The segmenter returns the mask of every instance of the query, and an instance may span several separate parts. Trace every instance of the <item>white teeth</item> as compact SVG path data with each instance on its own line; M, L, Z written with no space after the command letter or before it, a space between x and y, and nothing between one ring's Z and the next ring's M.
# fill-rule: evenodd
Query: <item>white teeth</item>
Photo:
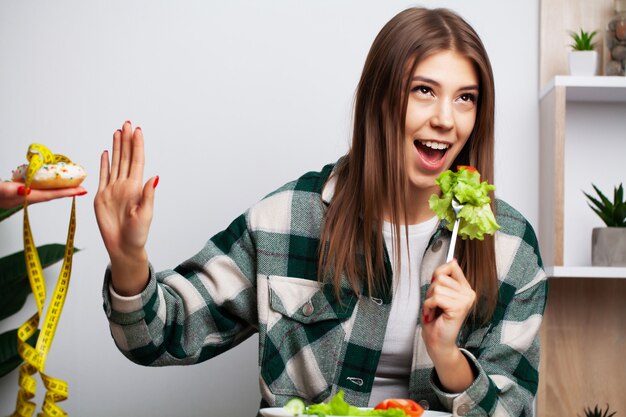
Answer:
M438 142L430 141L421 141L419 142L425 146L432 148L432 149L441 150L447 149L450 145L448 144Z

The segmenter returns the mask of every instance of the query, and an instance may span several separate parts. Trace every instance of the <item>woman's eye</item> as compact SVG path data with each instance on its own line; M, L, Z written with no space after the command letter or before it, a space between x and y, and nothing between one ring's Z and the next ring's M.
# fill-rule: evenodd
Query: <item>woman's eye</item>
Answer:
M466 93L464 94L463 94L459 97L461 101L465 102L469 102L473 103L476 102L476 94Z
M432 94L432 90L430 87L422 85L416 85L418 86L413 87L411 91L426 95L428 95Z

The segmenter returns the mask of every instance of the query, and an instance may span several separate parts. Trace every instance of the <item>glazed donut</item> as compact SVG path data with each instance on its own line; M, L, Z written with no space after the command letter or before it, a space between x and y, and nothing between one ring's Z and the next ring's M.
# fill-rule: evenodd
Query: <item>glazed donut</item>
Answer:
M77 187L86 177L85 170L79 165L73 163L59 162L54 164L43 164L40 168L33 176L31 184L31 188L36 189L52 189ZM13 181L21 182L25 182L28 164L24 164L17 167L12 173L12 177Z

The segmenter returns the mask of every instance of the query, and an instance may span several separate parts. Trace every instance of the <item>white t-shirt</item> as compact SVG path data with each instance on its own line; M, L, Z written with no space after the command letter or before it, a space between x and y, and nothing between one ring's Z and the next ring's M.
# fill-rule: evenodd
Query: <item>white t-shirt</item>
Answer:
M392 235L393 225L387 222L383 223L383 235L390 259L394 277L393 298L380 359L376 373L370 398L369 405L373 407L383 400L390 398L408 398L409 379L412 361L414 340L418 317L420 313L420 280L419 274L422 258L430 238L437 224L437 216L423 223L408 226L409 253L405 236L406 226L400 226L400 246L401 260L399 274L396 262L396 255Z

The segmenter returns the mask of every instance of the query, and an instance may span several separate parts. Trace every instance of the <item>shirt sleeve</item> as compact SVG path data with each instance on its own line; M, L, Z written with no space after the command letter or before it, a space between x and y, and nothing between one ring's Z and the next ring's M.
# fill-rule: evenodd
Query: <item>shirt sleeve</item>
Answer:
M487 326L473 332L460 347L462 352L477 372L477 377L470 387L461 393L450 394L442 390L434 368L431 380L431 384L442 404L456 416L493 416L514 417L526 415L534 415L533 407L538 385L538 372L540 355L539 332L547 296L547 281L532 228L527 223L527 229L517 250L511 258L508 275L504 281L500 283L499 298L493 318Z
M110 267L106 270L103 291L104 307L116 345L126 357L139 364L153 366L190 364L206 360L227 350L243 341L258 329L256 294L256 283L255 246L247 225L246 215L241 215L225 230L212 237L200 252L174 269L156 273L150 264L148 285L141 293L130 297L125 297L115 293L111 285Z

